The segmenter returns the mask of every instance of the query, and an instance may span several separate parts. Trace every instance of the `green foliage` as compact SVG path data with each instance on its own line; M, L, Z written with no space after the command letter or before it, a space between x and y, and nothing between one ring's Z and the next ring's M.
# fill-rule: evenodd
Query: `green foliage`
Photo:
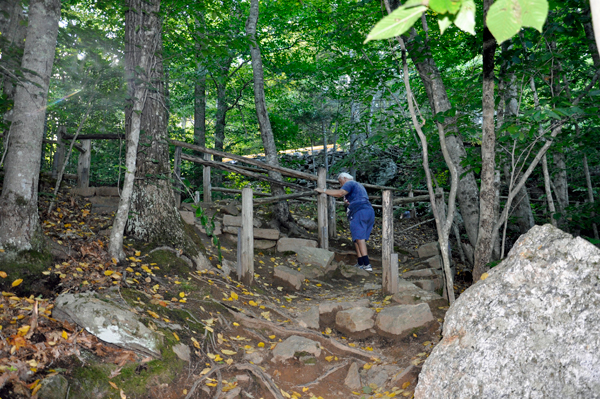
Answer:
M532 27L541 32L548 13L548 4L547 0L496 0L490 7L486 18L487 25L490 31L499 43L506 41L519 32L522 27Z
M211 239L214 246L217 247L219 261L222 261L222 253L220 243L218 236L214 234L215 226L215 221L216 213L209 219L204 210L201 206L193 205L192 206L195 210L195 217L199 218L201 223L205 230L208 237Z

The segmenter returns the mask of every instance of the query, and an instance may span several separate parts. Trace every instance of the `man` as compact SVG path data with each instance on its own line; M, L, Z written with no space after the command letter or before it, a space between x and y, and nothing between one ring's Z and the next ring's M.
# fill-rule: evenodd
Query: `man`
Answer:
M345 197L346 201L349 205L347 213L352 239L354 243L358 259L357 267L367 271L373 271L368 257L366 242L369 238L374 224L374 211L372 206L369 201L365 188L354 180L353 176L347 173L340 173L338 178L341 188L337 190L315 189L318 193L324 193L335 198Z

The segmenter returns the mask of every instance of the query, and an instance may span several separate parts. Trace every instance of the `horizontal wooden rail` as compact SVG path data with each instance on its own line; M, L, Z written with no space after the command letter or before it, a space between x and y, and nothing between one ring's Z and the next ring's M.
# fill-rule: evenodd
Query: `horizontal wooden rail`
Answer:
M225 188L221 187L211 187L212 192L213 191L222 192L230 194L237 194L241 195L243 190ZM271 195L272 194L260 192L254 192L253 190L253 195L255 196L270 197Z
M316 191L303 191L305 192L300 192L296 193L283 195L274 197L271 197L263 199L260 199L253 201L257 204L264 204L276 202L284 200L299 198L304 197L314 196L318 194Z

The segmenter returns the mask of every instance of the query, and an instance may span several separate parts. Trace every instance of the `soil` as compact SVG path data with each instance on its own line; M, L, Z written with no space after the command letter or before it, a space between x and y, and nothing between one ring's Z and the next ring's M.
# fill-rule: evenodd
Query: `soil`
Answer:
M307 280L300 292L288 292L273 284L273 268L282 265L297 267L298 262L294 253L277 253L275 249L255 251L255 282L250 288L220 274L221 264L217 248L209 237L199 233L215 270L199 272L192 270L176 250L158 250L142 242L126 241L127 264L116 264L107 257L107 232L113 222L105 204L101 212L95 213L89 200L61 191L56 208L50 216L44 212L49 203L41 196L40 215L45 233L52 242L55 258L35 286L18 288L12 275L0 278L3 294L0 304L4 312L0 321L0 398L35 398L41 381L59 373L69 380L69 398L274 398L269 387L285 398L337 398L412 397L422 363L439 340L447 303L431 307L436 323L395 340L377 336L365 339L348 338L330 326L318 332L300 328L294 319L311 307L325 301L369 299L372 307L380 309L394 303L379 290L364 291L365 283L381 284L381 219L377 218L369 248L374 271L367 277L351 280L338 276L328 280ZM96 291L107 300L126 304L152 329L165 338L161 359L154 359L104 343L76 326L54 320L51 316L53 302L57 294ZM433 222L405 230L429 218L425 216L417 219L395 219L396 249L402 256L401 272L415 265L415 250L422 244L437 240ZM355 361L361 370L388 364L411 372L394 386L365 386L357 392L344 385L348 369ZM296 358L284 364L270 362L272 348L295 332L301 331L316 340L322 339L322 354L316 359ZM352 265L356 262L347 224L339 214L337 238L330 240L330 250L336 252L336 260ZM294 216L314 219L315 205L291 201L290 206ZM457 297L470 283L465 267L455 259L459 271L455 288ZM221 253L225 259L236 262L236 243L221 238ZM190 362L184 361L173 354L172 346L183 343L192 348ZM257 217L268 223L270 211L266 205L256 210ZM211 207L216 212L232 202L227 200ZM23 326L29 326L34 334L21 334ZM37 318L34 306L43 310ZM338 346L332 345L330 339L340 342Z

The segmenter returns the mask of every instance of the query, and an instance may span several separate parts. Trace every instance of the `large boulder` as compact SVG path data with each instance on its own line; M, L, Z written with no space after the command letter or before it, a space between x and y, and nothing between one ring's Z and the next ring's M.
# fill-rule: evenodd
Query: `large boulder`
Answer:
M273 351L273 358L270 360L275 363L280 362L284 362L289 359L294 358L298 358L304 355L309 354L319 358L321 352L321 348L319 343L304 337L292 335L277 345Z
M56 300L53 315L58 320L65 320L76 324L103 341L131 350L156 357L161 357L160 350L161 338L138 320L138 316L126 309L113 303L102 301L93 291L88 293L72 294L68 293L59 295Z
M305 280L305 276L301 273L295 270L288 267L283 266L279 266L274 268L273 277L273 284L283 286L286 290L293 291L298 291L302 288L302 284Z
M349 309L337 312L335 320L336 321L335 325L337 329L346 335L348 335L354 338L366 338L374 334L376 330L372 330L374 323L373 317L374 319L375 312L373 309L362 307L356 307Z
M380 335L386 336L392 338L401 338L409 334L414 330L434 322L434 319L429 306L424 303L413 305L398 305L386 307L377 315L376 324L376 328Z
M519 239L503 262L488 272L487 278L478 282L463 293L447 313L443 331L443 340L436 346L424 365L415 394L415 398L597 398L600 391L600 313L600 250L582 238L575 238L549 225L534 227Z
M317 248L317 241L313 240L295 238L283 237L278 240L277 247L277 252L297 252L300 248L304 247L308 247Z
M336 269L334 267L330 269L333 260L335 255L333 252L321 248L301 247L297 252L297 258L300 263L308 265L315 265L321 268L324 274L326 274Z

